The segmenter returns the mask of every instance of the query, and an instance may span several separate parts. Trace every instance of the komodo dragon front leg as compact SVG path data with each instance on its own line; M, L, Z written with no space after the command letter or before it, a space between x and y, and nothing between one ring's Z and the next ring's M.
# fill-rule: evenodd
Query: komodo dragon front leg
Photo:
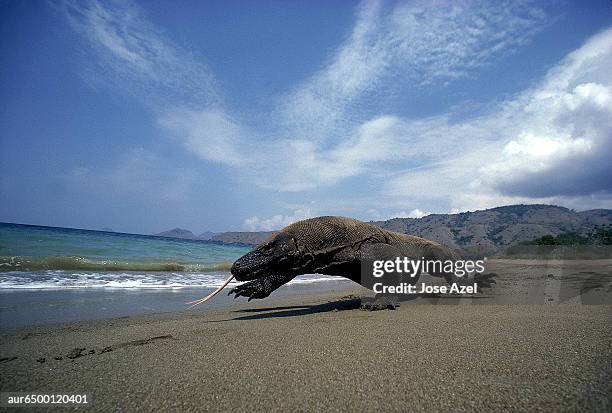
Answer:
M241 296L248 297L248 301L255 299L260 299L268 297L271 293L283 285L295 278L295 275L273 274L275 275L270 275L250 281L235 287L229 291L228 295L235 294L234 298L237 298Z

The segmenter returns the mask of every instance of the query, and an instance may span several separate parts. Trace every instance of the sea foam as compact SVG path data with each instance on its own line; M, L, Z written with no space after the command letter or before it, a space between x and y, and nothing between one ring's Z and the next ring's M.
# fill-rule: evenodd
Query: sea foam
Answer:
M108 272L72 272L61 270L50 270L52 271L28 272L8 272L0 273L0 289L21 290L25 289L36 290L77 289L103 288L110 289L170 289L193 288L215 288L221 285L228 275L227 273L172 273ZM305 284L334 281L347 281L344 278L314 274L298 276L288 284ZM235 286L241 283L233 281L228 286Z

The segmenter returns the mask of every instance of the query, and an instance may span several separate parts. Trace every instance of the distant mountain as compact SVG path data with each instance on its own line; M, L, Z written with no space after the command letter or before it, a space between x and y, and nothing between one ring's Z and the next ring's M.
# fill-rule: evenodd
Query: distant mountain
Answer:
M547 205L511 205L484 210L454 214L434 214L419 218L395 218L384 221L370 222L384 229L418 236L435 241L468 256L488 256L501 253L509 247L529 242L536 242L543 237L557 237L569 233L576 237L591 237L593 232L612 224L612 210L604 209L576 212L563 207ZM155 235L191 239L209 239L216 242L256 245L264 241L277 232L272 231L262 232L242 232L204 233L197 237L190 231L178 228Z
M207 231L200 234L196 236L194 233L188 230L179 228L175 228L170 230L154 234L156 236L162 236L166 237L186 239L197 240L212 240L213 236L217 235L217 233Z
M175 228L170 230L154 234L155 236L159 236L175 238L188 239L197 239L197 238L191 231L179 228Z
M563 207L546 205L511 205L478 211L455 214L434 214L419 218L396 218L384 221L377 221L372 223L388 230L420 236L438 242L463 254L476 256L493 255L502 252L509 247L550 235L554 237L569 232L584 236L601 226L612 225L612 210L602 209L580 212L576 212Z
M216 233L208 231L206 232L204 232L198 235L197 238L201 240L211 240L214 235L216 235Z
M211 238L214 241L218 241L226 243L238 243L254 245L261 243L267 239L271 236L277 232L271 231L269 232L227 232L216 234Z

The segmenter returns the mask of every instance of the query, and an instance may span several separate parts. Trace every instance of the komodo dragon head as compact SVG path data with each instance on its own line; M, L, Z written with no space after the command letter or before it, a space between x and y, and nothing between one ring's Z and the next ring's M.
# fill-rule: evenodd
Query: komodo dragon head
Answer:
M327 261L328 256L339 250L359 243L365 240L374 241L378 238L382 240L384 236L379 228L353 219L342 217L326 216L299 221L286 227L235 262L230 270L238 281L248 281L272 274L283 274L289 276L294 276L320 270L323 262Z
M305 254L298 246L296 239L289 232L281 231L273 236L266 242L258 246L253 250L235 261L231 268L232 275L239 281L247 281L259 278L262 276L279 273L288 274L297 274L307 270L308 264L312 262L312 257Z

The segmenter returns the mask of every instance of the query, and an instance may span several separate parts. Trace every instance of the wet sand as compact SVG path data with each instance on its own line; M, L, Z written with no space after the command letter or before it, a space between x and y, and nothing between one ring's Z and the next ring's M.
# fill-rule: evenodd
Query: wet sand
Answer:
M520 260L500 261L490 267L500 272L496 288L476 298L429 296L402 302L400 309L372 312L358 310L360 300L347 294L361 295L363 289L284 296L248 303L241 301L229 307L204 307L188 311L3 330L0 341L0 383L2 391L49 393L89 394L91 411L142 410L233 411L504 411L610 411L612 402L612 307L609 303L609 262L586 270L584 265L572 266L548 263L538 271L524 269L535 264ZM529 292L538 290L541 297Z

